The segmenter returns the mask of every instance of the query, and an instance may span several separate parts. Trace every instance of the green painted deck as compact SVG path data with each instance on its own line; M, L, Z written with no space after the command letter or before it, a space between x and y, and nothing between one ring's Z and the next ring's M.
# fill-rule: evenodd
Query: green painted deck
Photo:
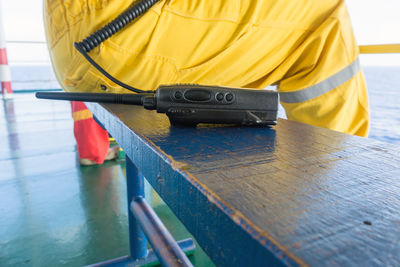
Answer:
M128 254L128 231L125 169L123 161L110 161L100 166L80 167L77 161L77 155L72 128L73 124L69 102L39 100L35 99L33 94L14 94L13 99L0 101L0 262L0 266L81 266L99 262ZM191 236L170 210L147 184L147 199L177 241ZM213 266L211 262L198 245L195 254L190 257L195 266Z

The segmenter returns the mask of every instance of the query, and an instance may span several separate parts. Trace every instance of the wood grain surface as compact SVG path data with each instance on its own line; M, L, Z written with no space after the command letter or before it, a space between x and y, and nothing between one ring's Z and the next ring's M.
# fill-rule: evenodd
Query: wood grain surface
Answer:
M233 266L298 265L339 266L347 265L368 266L394 266L400 263L400 149L391 145L282 119L274 127L254 128L231 126L202 125L196 128L171 127L165 115L133 106L88 104L90 109L117 141L168 205L196 238L201 246L217 265Z

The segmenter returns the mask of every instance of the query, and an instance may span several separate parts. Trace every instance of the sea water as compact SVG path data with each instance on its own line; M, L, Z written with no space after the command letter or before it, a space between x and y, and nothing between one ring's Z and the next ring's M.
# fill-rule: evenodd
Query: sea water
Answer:
M371 128L369 136L371 138L390 143L396 144L400 144L400 67L365 67L364 72L366 79L368 90L370 104L371 120Z
M381 141L394 144L400 144L400 67L363 67L368 88L371 116L371 128L369 137ZM12 80L13 91L29 90L60 89L53 72L50 66L46 65L32 66L21 66L11 66ZM280 115L284 116L283 110L280 110Z

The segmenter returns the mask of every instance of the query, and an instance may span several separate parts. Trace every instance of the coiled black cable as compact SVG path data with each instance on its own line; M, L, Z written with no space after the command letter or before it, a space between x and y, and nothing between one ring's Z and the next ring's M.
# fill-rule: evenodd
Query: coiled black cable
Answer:
M131 7L105 26L80 42L75 42L74 45L75 47L88 61L93 66L109 79L120 86L134 92L139 93L144 93L155 92L153 91L146 91L135 88L128 85L118 80L112 76L107 72L100 66L87 54L107 39L119 31L123 28L129 23L144 13L160 0L143 0L135 5Z
M156 3L160 0L143 0L135 5L131 7L127 10L121 14L115 19L99 30L89 36L82 41L78 43L82 50L88 53L107 39L119 31L129 23L144 13L149 9Z

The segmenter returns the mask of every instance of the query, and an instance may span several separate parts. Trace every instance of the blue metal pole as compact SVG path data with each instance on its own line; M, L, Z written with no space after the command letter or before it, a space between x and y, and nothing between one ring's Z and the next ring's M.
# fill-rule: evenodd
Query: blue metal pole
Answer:
M129 229L130 251L130 256L134 259L138 259L146 257L148 252L147 247L147 241L145 235L142 230L138 222L130 210L130 205L132 201L138 197L144 197L144 179L137 168L127 155L126 157L126 168L127 190L128 209Z

